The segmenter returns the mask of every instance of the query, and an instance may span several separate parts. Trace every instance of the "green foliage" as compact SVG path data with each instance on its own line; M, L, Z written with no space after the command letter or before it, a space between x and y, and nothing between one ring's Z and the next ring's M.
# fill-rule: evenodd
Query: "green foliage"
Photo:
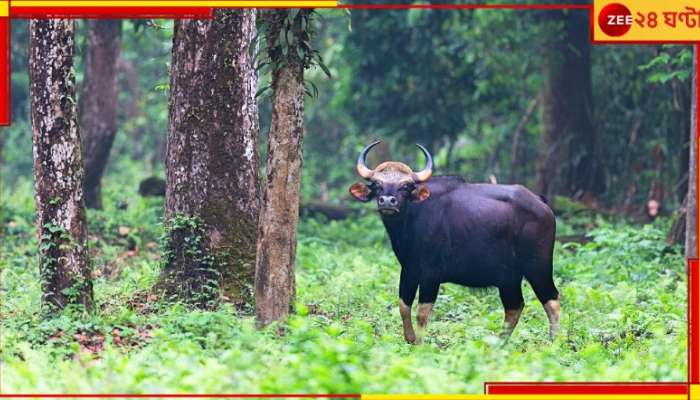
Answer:
M508 181L515 132L529 104L541 92L543 83L543 54L548 45L546 38L558 36L563 27L560 16L572 11L475 10L353 10L351 14L352 31L348 29L347 16L336 10L325 10L318 22L317 48L321 49L333 76L330 81L321 79L321 71L309 71L309 78L319 87L318 101L307 101L306 116L308 131L304 145L305 157L303 192L305 198L318 198L327 194L332 201L344 201L347 187L355 177L352 165L361 146L377 136L390 144L390 158L419 166L413 143L424 143L435 156L436 172L459 174L474 182L483 182L493 173L502 184ZM630 200L634 212L641 212L654 183L660 183L666 212L677 206L684 196L687 167L683 154L687 153L689 98L690 46L593 46L591 50L591 69L593 88L592 114L597 141L596 163L602 172L600 202L606 208ZM519 144L515 181L531 188L537 187L537 164L540 153L541 112L537 109L524 125Z
M455 173L475 182L483 182L493 173L503 184L508 180L514 133L529 103L542 91L542 60L547 38L562 27L559 11L505 10L352 10L319 9L304 19L309 35L299 43L284 30L277 38L283 48L298 43L309 68L305 75L308 92L318 95L306 100L303 183L303 200L326 198L338 203L347 200L347 188L356 177L352 165L361 146L380 136L392 148L391 158L419 166L413 142L424 143L436 157L436 173ZM690 85L690 46L592 46L593 117L598 141L597 162L604 175L604 192L596 194L605 208L630 200L633 212L641 211L654 183L662 183L664 213L676 207L685 193ZM168 77L173 21L125 21L121 54L119 126L112 153L141 161L142 170L161 174L164 157L168 115ZM14 184L18 176L31 175L30 128L28 121L27 32L25 21L13 22L13 127L4 134L4 166L13 173L3 175L6 183ZM514 180L531 188L536 188L541 125L540 112L535 111L522 129ZM262 90L270 84L260 24L258 51ZM78 20L76 72L80 88L84 26ZM271 110L266 97L260 96L261 132L266 132ZM291 10L285 26L289 27L300 10ZM260 138L261 154L265 154L265 134ZM664 161L651 156L655 151Z
M639 70L649 72L648 81L651 83L656 83L665 84L674 79L684 82L688 80L690 76L690 69L692 65L692 50L687 47L683 47L667 45L653 58L647 63L639 66Z
M665 247L666 221L642 227L602 218L565 201L557 223L559 235L588 234L590 243L556 245L555 277L562 296L562 330L557 340L548 342L546 316L531 290L525 284L526 307L519 325L505 347L498 338L503 316L496 290L474 290L443 284L424 346L405 345L396 303L399 268L376 214L340 222L304 219L299 228L296 312L287 323L257 331L251 316L227 304L205 311L159 301L149 290L159 281L164 260L156 242L164 235L162 199L141 199L136 193L139 180L152 175L163 176L172 21L125 21L122 59L138 73L121 75L119 128L103 182L104 210L88 210L90 256L94 265L96 309L90 316L70 308L54 319L42 319L38 251L40 238L35 232L26 57L26 24L13 21L13 126L3 134L2 253L3 293L2 312L3 390L15 392L481 392L483 381L518 380L680 381L687 376L686 266L679 249ZM347 200L347 188L356 178L353 166L359 150L372 137L381 136L393 146L393 158L413 164L419 154L402 146L417 141L430 145L440 173L454 172L479 182L493 172L502 182L508 171L513 133L527 105L541 91L541 40L544 30L561 28L548 12L418 10L344 13L337 10L319 10L313 35L298 56L325 61L326 67L310 65L305 78L319 94L306 102L306 134L302 191L304 200L326 196L335 203ZM670 162L684 150L688 95L689 47L596 46L592 50L594 115L608 191L602 199L614 204L627 196L634 181L633 204L642 204L654 179L666 183L669 194L684 175L683 165ZM536 112L524 128L518 170L520 181L534 187L541 120ZM654 148L661 149L667 161L660 168L649 155ZM261 131L269 119L269 103L261 102ZM178 226L196 230L185 217ZM641 127L633 141L632 129L639 119ZM80 50L75 68L80 85Z
M318 12L312 9L291 9L284 11L284 18L280 18L280 11L262 11L259 15L257 26L259 30L258 34L260 38L264 38L264 46L256 55L258 59L256 69L264 75L270 74L285 65L290 56L289 52L294 52L301 64L303 69L319 68L325 74L327 78L331 78L331 73L323 58L321 51L313 46L312 42L316 32L315 27ZM305 92L310 98L318 97L318 89L314 81L305 81ZM271 88L271 84L265 84L256 92L256 97L259 97ZM272 54L279 53L281 61L272 59ZM264 81L271 81L269 76Z
M143 245L133 257L117 258L128 250L129 243L108 232L119 226L130 226L143 244L164 232L158 216L162 214L162 204L117 191L113 173L106 178L106 204L115 204L127 197L129 209L110 208L90 215L92 240L91 252L101 265L116 254L120 274L112 275L104 264L95 282L96 312L90 316L70 311L46 321L38 314L40 291L35 251L37 245L31 221L32 207L28 187L5 198L5 207L14 216L4 221L8 237L3 243L3 389L9 392L273 392L481 392L485 381L514 380L551 380L678 381L686 377L686 284L684 260L678 249L667 249L663 238L667 223L641 227L598 220L587 234L594 240L584 245L557 245L555 252L555 277L562 294L562 332L552 344L547 338L547 316L526 283L526 308L511 340L504 347L498 338L503 316L496 290L471 290L455 285L443 284L423 346L404 344L397 304L399 266L376 214L340 222L303 220L299 232L296 312L286 324L256 330L253 318L226 304L215 310L201 311L179 304L161 303L147 293L159 278L161 258L157 249ZM179 226L192 227L192 220L181 218Z

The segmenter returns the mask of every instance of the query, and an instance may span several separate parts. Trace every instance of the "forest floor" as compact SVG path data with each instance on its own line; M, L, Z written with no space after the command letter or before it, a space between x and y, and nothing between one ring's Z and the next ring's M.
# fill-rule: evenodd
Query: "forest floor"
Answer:
M3 197L2 290L2 389L4 393L94 392L293 393L451 392L482 393L484 381L685 381L687 368L687 286L685 262L679 248L668 249L664 240L669 221L643 226L597 219L559 219L558 230L565 233L585 232L592 240L585 244L557 244L555 255L555 280L561 292L562 310L561 332L553 343L547 338L547 317L528 284L524 282L526 305L520 322L508 344L503 345L498 336L504 318L496 289L475 290L443 284L424 343L418 346L404 343L397 303L399 268L377 215L369 214L359 219L328 223L307 218L300 227L297 268L297 310L284 329L274 326L257 331L250 310L237 310L227 304L215 311L195 311L179 305L162 305L148 291L159 275L162 199L143 199L117 179L105 188L106 210L88 212L98 311L88 317L68 313L53 319L41 319L37 250L31 183L21 183ZM124 211L116 206L125 200L129 205Z

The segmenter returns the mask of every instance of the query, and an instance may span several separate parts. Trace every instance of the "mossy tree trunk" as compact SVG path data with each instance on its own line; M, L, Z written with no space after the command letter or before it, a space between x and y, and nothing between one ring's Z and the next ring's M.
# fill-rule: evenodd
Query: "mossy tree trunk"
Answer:
M311 10L305 9L300 11L286 10L266 10L263 15L266 28L266 41L272 68L272 116L269 135L265 179L259 224L255 282L255 312L258 323L263 326L273 321L286 319L295 294L296 231L298 222L301 174L304 107L304 64L296 48L304 34L301 21ZM291 11L297 13L290 28L294 38L285 50L278 40Z
M42 304L50 314L71 304L80 305L89 310L93 304L93 294L90 269L88 260L86 219L84 201L84 173L75 99L75 78L73 68L74 40L74 25L72 20L60 19L30 20L29 27L30 44L29 59L31 112L35 177L35 193L40 270L42 282Z
M566 10L564 11L547 11L545 19L550 22L550 27L553 31L545 46L543 63L544 81L541 97L542 127L538 167L538 189L539 193L553 199L555 195L563 195L581 198L585 194L596 194L599 190L600 179L596 162L596 133L594 129L592 116L593 110L588 12L580 10Z
M698 114L697 93L697 48L694 49L691 86L692 85L690 121L690 145L688 193L686 202L687 206L686 218L685 253L687 258L698 258L697 239L697 209L696 205L698 200L697 195L697 121Z
M109 154L117 129L117 68L121 42L122 24L121 20L88 20L86 36L84 82L79 101L80 125L83 137L83 145L86 175L85 180L85 195L86 207L101 209L101 179L106 166Z
M217 302L221 293L235 303L249 302L252 298L259 202L257 141L258 133L258 111L255 99L257 79L252 60L255 32L255 9L234 10L217 10L211 20L176 20L172 54L170 108L166 168L166 225L169 235L168 252L165 266L156 289L163 289L169 297L201 306L210 306Z

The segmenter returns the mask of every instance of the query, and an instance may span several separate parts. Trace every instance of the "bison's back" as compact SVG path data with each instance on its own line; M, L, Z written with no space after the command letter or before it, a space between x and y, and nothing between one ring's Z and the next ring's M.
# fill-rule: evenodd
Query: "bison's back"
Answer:
M496 285L504 279L512 279L512 274L520 268L519 259L530 257L526 252L533 247L527 243L540 240L552 231L551 240L553 244L554 217L549 207L530 191L519 185L470 184L454 177L436 177L427 184L432 193L430 198L422 203L412 204L411 213L416 231L414 249L420 249L423 267L440 274L441 280L472 286L483 286Z

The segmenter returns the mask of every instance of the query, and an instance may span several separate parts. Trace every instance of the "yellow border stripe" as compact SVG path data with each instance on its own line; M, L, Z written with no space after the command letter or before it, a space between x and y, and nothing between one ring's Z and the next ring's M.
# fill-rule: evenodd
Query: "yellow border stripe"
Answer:
M274 0L270 1L260 0L210 0L188 1L158 0L134 1L107 0L103 1L61 0L16 0L11 2L13 7L125 7L242 7L265 6L273 7L286 6L328 7L337 5L337 1L331 0Z
M509 394L508 395L500 394L448 395L427 395L405 394L398 395L376 394L362 394L361 400L479 400L483 399L494 400L636 400L640 399L653 400L687 400L689 395L681 394L617 394L613 395L599 394L529 394L525 395Z
M700 399L700 385L696 384L691 384L689 388L689 398L692 400L696 400Z
M5 17L9 16L9 2L5 1L0 1L0 17Z

